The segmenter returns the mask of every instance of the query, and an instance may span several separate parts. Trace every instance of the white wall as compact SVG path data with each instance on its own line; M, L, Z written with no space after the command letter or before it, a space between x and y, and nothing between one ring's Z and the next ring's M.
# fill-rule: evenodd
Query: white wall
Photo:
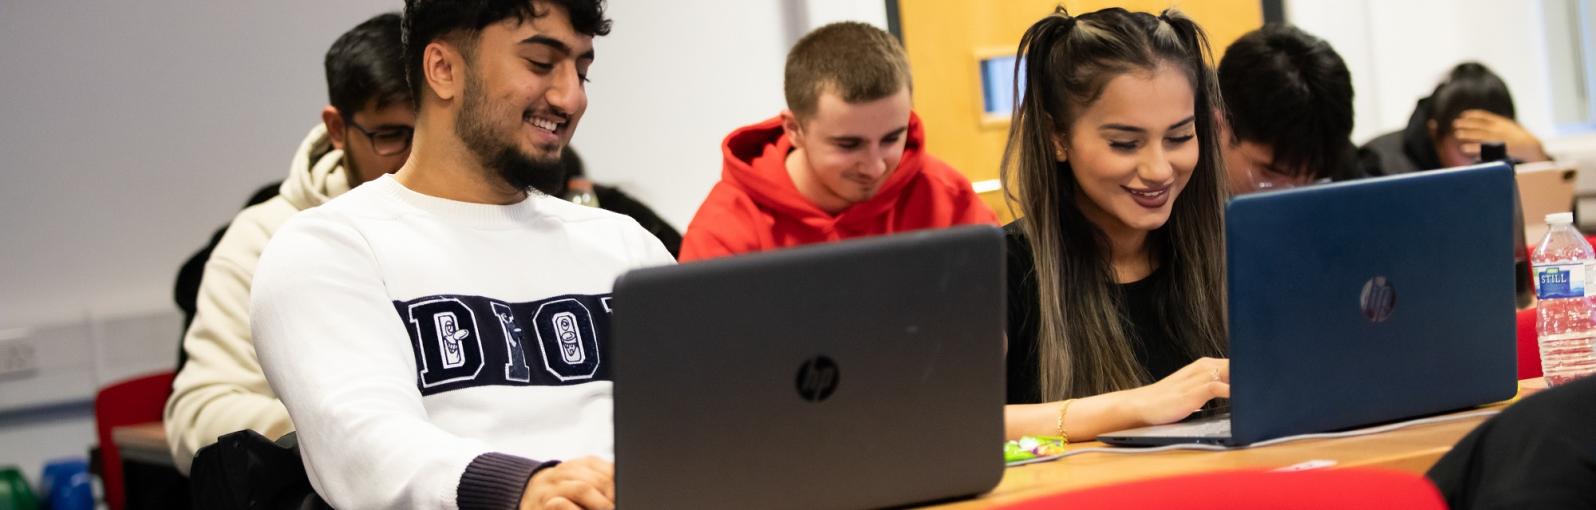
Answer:
M1544 136L1554 133L1553 90L1544 33L1543 2L1495 0L1413 0L1391 1L1363 0L1287 0L1285 9L1289 22L1330 42L1346 61L1354 79L1356 118L1353 139L1360 143L1377 135L1404 127L1417 99L1428 95L1454 64L1469 60L1480 61L1501 76L1512 90L1519 121L1531 130Z
M180 263L207 240L211 230L225 223L257 186L285 176L290 155L327 100L321 58L337 35L380 10L401 8L399 0L229 2L170 0L146 2L17 0L0 3L0 133L0 280L0 328L78 319L87 312L118 313L171 308L172 279Z
M840 21L857 21L871 24L884 30L888 29L887 24L885 2L881 0L806 0L805 5L805 22L809 28L813 28L830 23Z
M321 58L336 36L374 13L403 6L399 0L276 0L269 2L50 0L0 0L0 187L0 331L0 336L34 343L40 367L36 372L0 378L0 465L19 464L34 482L44 459L84 455L92 439L92 418L84 401L99 385L170 366L176 357L178 326L170 291L178 264L207 241L211 231L229 220L256 187L285 176L290 155L327 100ZM17 407L52 406L50 411L17 412Z

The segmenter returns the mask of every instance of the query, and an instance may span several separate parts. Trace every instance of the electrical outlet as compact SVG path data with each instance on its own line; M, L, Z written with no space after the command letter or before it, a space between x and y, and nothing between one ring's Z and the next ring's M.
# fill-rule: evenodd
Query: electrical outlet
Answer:
M38 367L38 360L32 338L25 336L0 340L0 378L8 379L18 377L25 377L35 372Z

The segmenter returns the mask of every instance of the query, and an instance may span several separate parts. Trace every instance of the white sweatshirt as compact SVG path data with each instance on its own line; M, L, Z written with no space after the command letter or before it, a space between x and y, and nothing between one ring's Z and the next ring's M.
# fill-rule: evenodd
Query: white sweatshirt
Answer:
M539 195L508 207L457 202L413 192L387 175L291 219L266 247L253 282L251 318L261 364L296 425L307 471L315 490L336 508L514 508L531 473L543 462L585 455L613 457L612 386L601 347L608 340L611 286L615 278L630 268L673 263L658 240L627 217Z

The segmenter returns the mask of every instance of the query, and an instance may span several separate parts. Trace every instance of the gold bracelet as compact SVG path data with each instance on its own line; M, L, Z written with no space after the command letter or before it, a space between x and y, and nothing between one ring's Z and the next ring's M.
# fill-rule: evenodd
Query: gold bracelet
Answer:
M1069 436L1065 428L1065 420L1068 408L1074 399L1065 399L1060 405L1057 417L1057 434L1061 439L1062 446L1067 446L1069 443Z

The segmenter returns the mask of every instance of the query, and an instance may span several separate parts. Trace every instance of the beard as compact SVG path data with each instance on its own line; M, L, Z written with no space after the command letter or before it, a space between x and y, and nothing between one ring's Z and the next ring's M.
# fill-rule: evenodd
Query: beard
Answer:
M513 128L508 130L496 129L491 123L491 119L511 117L503 112L495 112L488 102L473 71L467 73L462 109L457 113L455 125L456 134L484 168L492 170L503 183L516 189L548 195L556 192L564 183L564 169L560 159L561 147L555 144L543 147L552 156L541 158L522 152L513 141L513 134L500 132L514 132Z

